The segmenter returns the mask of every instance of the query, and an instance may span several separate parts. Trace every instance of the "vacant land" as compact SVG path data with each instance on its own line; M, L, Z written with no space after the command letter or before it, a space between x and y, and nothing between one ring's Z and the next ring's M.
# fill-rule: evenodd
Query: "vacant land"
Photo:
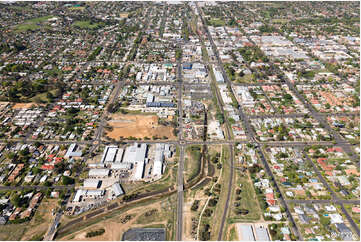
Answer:
M17 103L11 108L14 109L25 109L29 108L33 105L38 105L35 103Z
M0 241L8 241L6 240L20 241L23 235L27 229L29 224L28 222L20 224L15 224L1 225L0 228Z
M156 135L158 138L162 138L165 136L169 139L173 139L177 138L173 134L173 128L161 125L158 122L158 117L155 115L140 115L118 114L113 114L111 119L108 123L113 129L107 133L107 136L113 139L117 140L121 137L126 138L132 137L137 138L151 138Z
M76 11L82 11L86 8L83 6L72 6L74 7L70 7L69 10Z
M229 207L230 211L229 222L258 221L261 219L260 213L261 214L260 208L258 204L256 195L250 179L249 180L247 172L236 171L235 174L236 179L235 180L234 189L233 189ZM248 214L246 215L237 214L237 210L244 209L248 210Z
M11 240L15 241L26 240L40 240L47 230L53 218L51 214L51 209L56 207L57 200L53 199L44 199L37 210L31 221L19 224L9 224L0 226L0 241L4 241Z
M57 199L44 199L39 206L39 207L35 213L34 217L32 219L29 223L29 225L21 240L31 240L37 238L38 241L44 234L45 234L49 227L49 226L54 218L52 214L52 209L56 210L55 209L57 206Z
M167 240L174 240L174 234L176 203L176 195L161 200L148 205L138 206L134 208L108 219L103 220L62 238L59 240L82 241L86 240L89 241L117 241L121 240L123 233L131 228L136 228L153 227L166 228ZM86 239L87 232L97 230L102 228L106 231L104 234ZM127 215L130 215L130 219L125 219ZM150 216L146 216L146 212ZM158 211L154 213L151 211ZM143 219L146 218L146 221Z

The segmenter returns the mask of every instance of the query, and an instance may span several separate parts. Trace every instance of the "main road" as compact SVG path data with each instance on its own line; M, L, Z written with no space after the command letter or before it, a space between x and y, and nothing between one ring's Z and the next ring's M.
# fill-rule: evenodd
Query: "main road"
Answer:
M224 67L220 58L218 51L207 26L203 18L203 14L201 10L197 4L196 4L199 13L206 33L213 49L213 51L216 57L218 62L218 66L221 68L222 74L227 84L231 89L232 95L234 95L231 81L229 79L224 69ZM285 208L286 213L292 225L295 235L302 241L302 236L298 229L289 209L287 204L276 182L276 189L280 195L280 202ZM255 135L248 118L244 113L241 106L238 107L239 115L242 121L246 131L248 139L252 141L259 143L254 139ZM272 180L275 180L273 174L270 169L266 160L265 159L262 149L258 145L258 152L259 156L265 167L267 172L272 178ZM227 203L229 202L227 197L227 201L221 223L221 227L219 232L218 239L222 241L223 229L229 204ZM232 184L230 181L228 189L231 190L232 188Z

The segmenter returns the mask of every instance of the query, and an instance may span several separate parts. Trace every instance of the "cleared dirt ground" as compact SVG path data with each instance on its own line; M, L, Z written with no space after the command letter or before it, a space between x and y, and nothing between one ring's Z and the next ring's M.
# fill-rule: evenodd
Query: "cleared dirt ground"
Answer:
M143 207L138 207L130 210L126 212L114 217L100 222L74 233L64 237L59 240L80 241L120 241L122 236L124 232L131 228L146 227L162 224L166 226L168 217L164 216L163 218L158 217L154 219L157 221L153 221L148 223L138 223L137 219L146 211L149 211L153 209L159 209L161 206L161 202L159 202ZM90 238L86 238L86 233L90 231L94 231L101 228L105 229L105 233L99 236L92 237ZM122 218L129 214L133 217L125 224L121 223Z
M113 114L111 120L107 122L113 129L112 131L108 131L107 134L108 137L118 140L120 136L126 138L131 136L137 138L142 138L146 137L151 138L154 136L161 138L164 136L168 137L170 139L175 139L175 136L173 134L173 128L169 126L165 126L158 124L158 117L155 115L133 115L125 114L127 115L119 114Z
M24 109L29 108L33 105L38 105L35 103L17 103L11 108L14 109Z

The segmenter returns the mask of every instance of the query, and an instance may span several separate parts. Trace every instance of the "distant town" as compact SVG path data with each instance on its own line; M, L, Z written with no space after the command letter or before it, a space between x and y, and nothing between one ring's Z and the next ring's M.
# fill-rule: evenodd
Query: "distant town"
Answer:
M315 1L239 2L192 1L106 2L29 2L7 1L0 4L0 241L62 240L71 241L127 241L360 241L360 1L319 2Z

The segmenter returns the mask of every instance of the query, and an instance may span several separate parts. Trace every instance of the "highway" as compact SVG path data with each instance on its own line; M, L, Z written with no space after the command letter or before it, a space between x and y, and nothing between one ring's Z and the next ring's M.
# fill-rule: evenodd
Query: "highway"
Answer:
M184 155L183 134L183 120L182 97L183 84L182 73L182 67L181 58L177 59L178 84L179 82L178 91L178 97L177 101L178 109L178 137L180 153L178 164L177 188L177 218L176 241L182 241L183 229L183 214L184 192L183 193L184 185L184 179L183 175L184 171Z
M218 61L218 64L222 71L222 74L226 82L231 89L233 93L232 83L229 79L225 71L222 63L217 49L215 45L207 27L202 16L202 12L197 4L198 10L200 14L202 22L213 49L213 53L214 52ZM297 237L302 240L302 236L298 229L289 209L276 182L276 189L280 195L280 203L284 206L287 216L291 223L294 232ZM239 106L239 114L242 121L246 130L246 133L249 140L254 141L255 135L251 126L248 117L244 113L241 106ZM258 151L259 156L263 163L268 173L274 181L274 177L264 156L262 149L259 146ZM224 224L229 204L229 199L227 198L225 209L222 219L221 223L221 227L218 236L218 240L222 240ZM230 191L232 188L232 184L230 181L228 188Z

